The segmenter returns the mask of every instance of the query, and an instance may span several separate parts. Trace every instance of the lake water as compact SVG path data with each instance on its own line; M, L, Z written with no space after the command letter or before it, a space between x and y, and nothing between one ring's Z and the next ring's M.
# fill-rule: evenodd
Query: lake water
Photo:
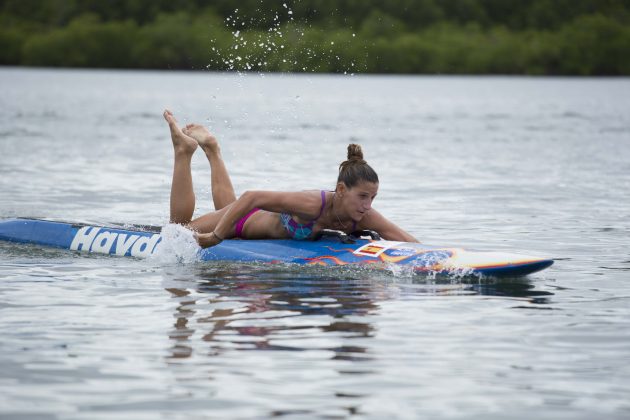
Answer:
M169 107L182 122L202 122L217 134L237 192L253 189L296 190L333 187L348 142L358 142L382 180L375 207L427 244L520 252L556 258L554 267L526 278L502 280L444 279L349 270L320 270L235 264L175 263L167 259L133 260L0 242L0 419L159 418L468 418L491 419L526 418L629 418L630 409L630 79L286 75L20 69L0 67L0 217L42 217L73 221L166 224L173 150L161 112ZM212 210L208 164L199 152L192 162L199 214Z

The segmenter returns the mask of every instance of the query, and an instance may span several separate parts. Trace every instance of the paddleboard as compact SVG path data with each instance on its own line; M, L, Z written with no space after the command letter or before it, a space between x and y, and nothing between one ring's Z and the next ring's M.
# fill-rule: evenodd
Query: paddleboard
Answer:
M364 265L376 268L390 269L397 267L423 273L474 275L502 277L524 276L544 269L554 264L552 259L511 253L475 251L452 247L429 246L424 244L365 238L354 239L340 233L339 236L326 236L314 241L276 240L226 240L214 247L198 250L199 261L223 261L277 263L329 266ZM146 258L156 253L165 240L160 227L133 225L94 225L35 219L18 219L0 220L0 240L14 242L35 244L77 251Z

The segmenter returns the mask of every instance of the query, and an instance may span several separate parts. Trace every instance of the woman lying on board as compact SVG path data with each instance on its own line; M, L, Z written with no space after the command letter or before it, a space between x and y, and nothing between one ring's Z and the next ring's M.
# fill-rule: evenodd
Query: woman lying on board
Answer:
M350 233L357 230L372 230L378 232L383 239L410 242L418 242L415 238L388 220L372 207L372 202L377 194L379 183L377 174L363 159L361 147L355 144L348 145L348 159L341 164L335 191L307 191L297 192L247 191L237 199L216 139L203 125L190 124L181 130L172 113L167 110L163 114L169 126L174 148L174 167L170 201L170 222L184 225L196 232L196 240L204 248L216 245L228 238L259 239L288 239L304 240L311 239L322 229L332 229ZM195 205L191 169L191 158L199 145L205 153L211 166L211 184L213 200L216 210L192 220Z

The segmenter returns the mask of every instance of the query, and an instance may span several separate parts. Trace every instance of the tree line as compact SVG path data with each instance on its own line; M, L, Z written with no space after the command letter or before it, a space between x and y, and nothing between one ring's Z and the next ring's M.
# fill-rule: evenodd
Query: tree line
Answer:
M191 69L258 71L373 73L470 74L630 75L630 0L273 0L85 0L0 0L0 65L125 68Z

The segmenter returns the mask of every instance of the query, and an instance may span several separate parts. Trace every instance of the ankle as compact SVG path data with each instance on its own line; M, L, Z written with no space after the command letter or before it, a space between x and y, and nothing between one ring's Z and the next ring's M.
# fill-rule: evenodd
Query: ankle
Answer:
M194 150L192 150L188 147L182 146L174 146L174 153L176 158L192 158L193 153L194 155Z
M214 144L212 145L205 145L202 147L207 157L211 157L220 156L221 154L221 150L218 144Z

